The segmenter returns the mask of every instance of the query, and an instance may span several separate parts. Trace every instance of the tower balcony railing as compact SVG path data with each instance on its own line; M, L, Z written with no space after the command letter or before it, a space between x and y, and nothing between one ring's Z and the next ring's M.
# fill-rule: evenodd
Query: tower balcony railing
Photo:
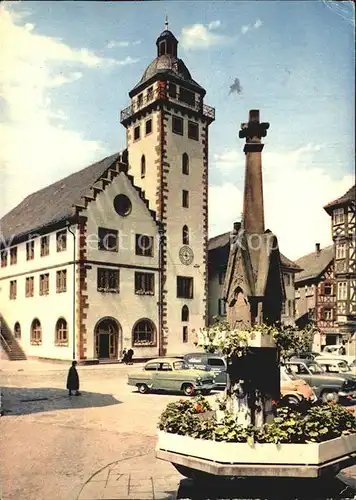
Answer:
M127 107L120 112L120 121L123 122L128 119L141 109L158 99L161 99L182 104L193 110L203 114L203 115L211 120L215 120L215 108L208 105L197 102L193 105L185 102L179 99L179 95L173 98L167 94L166 89L163 87L152 90L145 95L141 94L141 98L137 99L137 98Z

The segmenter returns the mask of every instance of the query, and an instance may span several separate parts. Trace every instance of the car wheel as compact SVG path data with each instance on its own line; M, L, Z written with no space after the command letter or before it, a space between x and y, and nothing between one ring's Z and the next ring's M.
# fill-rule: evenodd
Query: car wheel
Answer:
M292 407L299 406L300 402L300 400L295 396L286 396L286 397L282 399L282 402L288 406L294 406Z
M140 384L137 386L138 388L139 393L144 394L148 393L149 390L147 385L145 384Z
M186 396L190 396L194 395L195 390L193 385L191 384L184 384L182 388L183 392Z
M324 391L321 396L323 403L327 403L331 401L339 402L339 397L337 393L335 392Z

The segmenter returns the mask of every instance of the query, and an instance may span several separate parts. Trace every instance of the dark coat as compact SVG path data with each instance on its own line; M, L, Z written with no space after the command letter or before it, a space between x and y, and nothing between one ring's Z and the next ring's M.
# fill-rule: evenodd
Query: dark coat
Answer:
M73 390L78 391L79 389L79 377L75 366L71 366L68 373L67 382L67 389L69 390Z

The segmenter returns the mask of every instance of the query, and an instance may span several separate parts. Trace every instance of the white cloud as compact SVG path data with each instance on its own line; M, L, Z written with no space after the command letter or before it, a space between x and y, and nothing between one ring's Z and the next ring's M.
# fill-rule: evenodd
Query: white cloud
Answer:
M323 209L324 204L344 194L354 183L354 176L345 174L342 178L336 180L329 175L326 169L314 166L317 154L323 145L306 144L307 146L285 153L279 151L263 153L263 160L264 198L266 228L271 229L278 237L281 251L288 257L294 259L313 251L316 242L320 242L323 247L331 244L330 235L330 218ZM211 186L209 190L209 221L210 231L209 236L213 236L232 229L234 221L240 220L243 204L243 187L238 188L230 179L220 186ZM213 168L218 168L225 176L230 173L229 178L238 176L233 175L234 169L238 174L244 172L244 156L242 152L231 150L215 156Z
M189 26L183 28L180 41L182 45L185 49L205 49L210 47L214 45L217 45L227 40L225 36L212 33L212 29L213 30L220 26L220 21L213 21L206 26L202 24L196 24Z
M253 29L257 29L261 27L263 24L261 20L259 19L257 19L253 25L249 24L247 25L243 25L241 28L241 32L243 35L247 33L249 31Z
M128 41L112 41L108 42L107 47L108 49L117 47L121 48L125 47L134 46L142 43L141 40L136 40L132 42Z
M66 92L66 87L84 75L75 67L98 68L130 64L136 61L128 57L122 60L104 58L85 48L73 49L62 41L38 34L35 25L28 22L28 12L12 12L10 7L3 5L0 9L0 58L1 62L0 81L0 100L1 112L0 135L0 148L1 200L0 217L15 206L28 194L83 166L89 164L105 152L102 144L97 141L86 140L81 133L70 128L70 117L61 109L54 106L50 96L53 90Z
M220 20L215 20L211 22L208 25L208 29L211 30L215 29L219 27L220 27L221 23Z

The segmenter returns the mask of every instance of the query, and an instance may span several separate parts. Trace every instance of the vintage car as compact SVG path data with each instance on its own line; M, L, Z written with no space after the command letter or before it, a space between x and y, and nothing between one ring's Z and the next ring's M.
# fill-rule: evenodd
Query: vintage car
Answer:
M345 358L341 356L333 355L332 354L328 356L326 354L319 357L317 362L320 364L327 373L347 373L351 374L356 375L356 363L352 363L348 362Z
M210 372L190 368L188 364L183 360L178 358L159 358L148 361L145 365L142 370L134 372L128 375L128 385L136 386L141 394L147 393L149 391L162 390L176 392L182 392L189 397L199 392L207 396L214 387L214 374Z
M207 353L196 353L185 354L183 358L190 367L195 369L207 371L211 371L214 375L215 388L225 388L227 380L226 372L227 368L226 362L224 357L215 354Z
M291 373L288 373L285 367L281 365L280 374L281 402L291 406L297 406L304 401L314 403L317 401L317 397L315 393L306 381L302 379L298 378Z
M285 365L287 371L304 380L311 386L318 398L325 402L332 400L341 402L350 399L356 399L356 382L355 377L350 374L338 374L326 373L320 365L314 361L293 359L293 360L286 362Z

